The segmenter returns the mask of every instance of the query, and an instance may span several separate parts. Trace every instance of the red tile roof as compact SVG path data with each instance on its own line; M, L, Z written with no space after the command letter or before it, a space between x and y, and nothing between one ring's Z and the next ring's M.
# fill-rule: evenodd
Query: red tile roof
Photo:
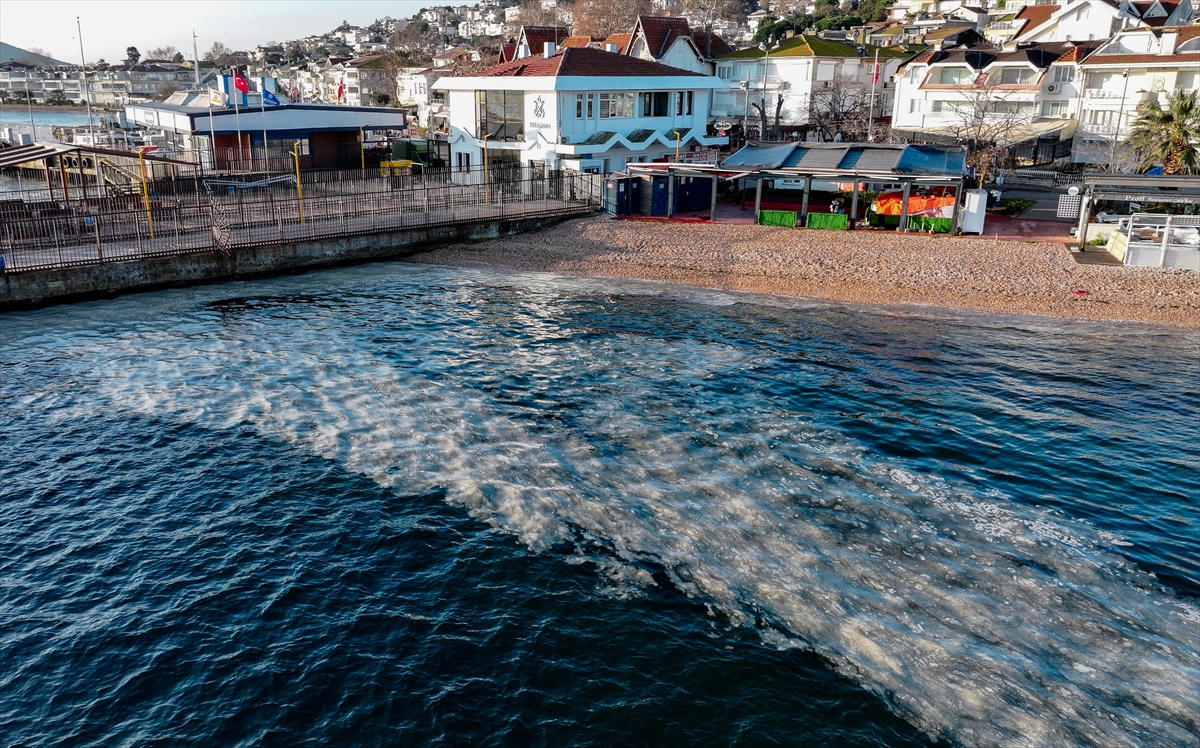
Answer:
M562 53L548 59L538 55L507 62L470 74L464 77L541 77L567 76L594 77L651 77L672 76L705 77L698 73L672 67L655 62L608 52L599 49L585 48L566 48Z
M1054 13L1060 9L1058 5L1042 5L1038 6L1025 6L1016 16L1013 20L1025 20L1026 22L1021 28L1018 34L1023 37L1035 29L1046 23Z
M566 48L573 48L586 47L595 42L601 41L585 35L581 35L579 36L571 36L561 42L559 46Z
M500 62L507 62L515 59L517 47L515 43L506 43L501 45L500 56Z
M563 27L539 26L523 26L522 31L524 39L528 45L532 55L542 55L545 43L549 42L558 46L566 39L570 37L570 29ZM517 41L521 40L520 34Z
M681 37L691 37L691 30L686 19L675 17L662 17L640 16L634 31L634 37L640 31L645 40L647 49L654 59L659 59L666 53L675 40Z
M1200 65L1200 52L1169 55L1142 54L1094 55L1088 58L1084 65L1123 65L1136 64L1159 65L1170 67L1177 67L1189 63Z
M632 38L632 33L615 33L604 39L604 45L612 44L616 45L617 53L626 54L628 50L628 45Z
M711 49L706 56L715 57L733 52L736 50L715 32L711 34ZM704 56L708 47L708 34L703 30L693 32L692 37L695 44L699 52Z

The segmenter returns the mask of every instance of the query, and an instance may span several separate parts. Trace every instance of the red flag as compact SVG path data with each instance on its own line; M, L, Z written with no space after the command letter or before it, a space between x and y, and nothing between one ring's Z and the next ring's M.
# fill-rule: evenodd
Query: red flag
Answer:
M344 88L343 84L340 81L337 93L337 100L343 98Z
M235 88L242 93L248 93L249 89L247 81L237 72L235 70L233 81Z
M879 79L879 64L875 63L873 66L874 69L873 74L873 84L877 83Z

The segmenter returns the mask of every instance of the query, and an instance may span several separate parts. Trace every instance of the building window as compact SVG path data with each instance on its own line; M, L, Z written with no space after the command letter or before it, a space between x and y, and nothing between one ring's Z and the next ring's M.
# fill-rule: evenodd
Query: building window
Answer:
M920 100L914 99L910 99L909 108L909 113L916 113L920 112L921 108L921 104Z
M920 67L914 67L909 70L909 82L915 84L919 83L923 77L924 69Z
M1111 110L1089 110L1087 114L1087 122L1089 125L1112 126L1116 121L1116 112Z
M1074 66L1054 66L1054 83L1060 83L1073 82L1075 79L1075 70Z
M669 92L646 92L641 94L642 102L642 116L647 117L663 117L668 116L669 108Z
M635 99L633 93L600 93L599 98L599 118L630 118L635 116Z
M975 76L974 72L968 68L947 68L939 71L938 80L939 85L964 85L970 83Z
M950 110L950 108L947 101L943 100L932 100L930 111L937 113L945 112Z
M1033 70L1023 67L1007 67L1000 70L997 79L998 83L1002 85L1022 85L1030 83L1034 80L1035 74ZM990 73L989 79L996 75L995 73Z
M1065 115L1067 110L1067 102L1042 102L1041 115L1044 117L1061 117Z
M524 121L524 94L519 91L476 91L477 113L477 136L481 138L485 136L492 140L503 141L519 141L523 139Z
M717 66L717 77L728 80L733 78L733 66L731 65Z
M594 115L595 94L576 94L576 119L582 119L586 118L590 120Z

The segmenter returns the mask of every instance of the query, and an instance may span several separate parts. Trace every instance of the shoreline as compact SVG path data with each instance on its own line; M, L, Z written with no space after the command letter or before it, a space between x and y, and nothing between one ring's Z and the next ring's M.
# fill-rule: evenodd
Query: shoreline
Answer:
M454 244L412 256L407 261L444 265L483 266L588 277L636 279L722 290L878 306L920 305L966 311L1104 321L1126 321L1200 330L1200 272L1078 264L1064 245L969 238L802 230L750 225L629 222L591 216L528 234L471 244Z
M58 106L34 105L32 108L35 115L39 113L52 112L78 114L86 114L88 109L84 106ZM15 112L28 113L29 107L22 104L15 105L11 104L0 105L0 112ZM109 110L103 109L97 106L93 106L92 111L93 115L118 112L119 110Z

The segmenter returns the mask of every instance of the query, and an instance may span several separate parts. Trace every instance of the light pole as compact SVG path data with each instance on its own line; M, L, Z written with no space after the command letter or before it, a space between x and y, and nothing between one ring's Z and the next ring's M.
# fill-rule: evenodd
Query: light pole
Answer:
M672 131L676 136L675 163L679 163L679 159L681 142L682 133L679 129Z
M761 120L763 123L763 130L765 131L766 114L765 105L766 107L765 94L769 69L769 51L780 46L774 43L774 38L772 34L765 42L761 42L758 46L764 52L763 69L761 80L761 87L762 95L760 96ZM765 132L760 132L759 140L763 140L766 134Z
M148 151L157 150L157 146L141 146L138 150L141 173L142 190L145 210L147 219L150 239L154 239L154 229L150 204L148 198L147 175L145 160L145 155Z
M874 62L872 70L872 75L869 110L867 126L868 132L868 142L874 142L873 133L873 120L875 93L875 87L879 77L879 65L878 61L879 51L876 47L874 58Z
M1129 69L1125 68L1122 73L1124 81L1120 106L1117 115L1115 128L1110 151L1110 170L1113 172L1117 171L1115 155L1117 144L1120 134L1121 122L1123 118L1123 111L1127 93Z

